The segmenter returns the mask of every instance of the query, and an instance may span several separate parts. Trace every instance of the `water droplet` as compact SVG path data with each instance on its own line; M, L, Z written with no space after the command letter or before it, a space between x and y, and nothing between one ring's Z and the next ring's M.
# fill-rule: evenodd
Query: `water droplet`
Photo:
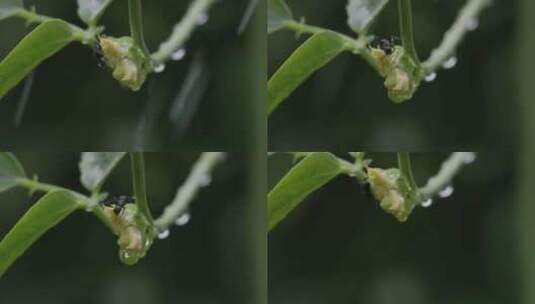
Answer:
M474 31L479 25L479 20L476 18L470 18L469 20L468 18L464 25L467 30L470 31Z
M453 56L452 56L442 64L442 67L445 69L450 69L456 66L458 59L457 61L457 57Z
M183 214L175 220L175 224L179 226L183 226L187 224L190 220L191 219L191 215L189 213L185 213Z
M425 76L424 80L427 82L431 82L435 80L437 76L437 73L433 72Z
M156 73L160 73L164 71L165 69L165 64L161 63L159 64L157 64L154 68L154 72Z
M442 198L446 198L450 196L451 196L454 191L454 188L450 185L448 186L439 192L439 196Z
M132 265L136 264L139 260L140 258L139 254L134 251L129 250L125 249L120 249L119 252L119 258L121 261L123 263L127 265Z
M179 61L183 59L185 57L186 53L186 49L184 48L180 48L174 52L171 56L171 58L175 61Z
M464 152L464 162L465 164L469 164L473 163L476 159L477 157L476 153L472 152Z
M208 20L209 18L208 14L204 13L202 14L201 14L197 17L196 21L196 25L200 26L205 24Z
M162 240L167 238L168 237L170 233L169 229L167 229L158 234L158 238Z
M430 198L426 200L421 203L421 206L425 208L427 208L431 206L433 202L431 198Z
M204 175L200 177L199 181L199 185L202 187L208 186L211 183L212 179L210 175Z

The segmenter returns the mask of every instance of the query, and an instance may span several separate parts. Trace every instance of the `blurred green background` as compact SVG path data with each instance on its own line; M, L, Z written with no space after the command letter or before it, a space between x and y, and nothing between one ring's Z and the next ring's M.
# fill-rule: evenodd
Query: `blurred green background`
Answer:
M23 148L28 149L35 147L41 150L127 150L139 147L153 151L174 150L178 147L199 150L242 150L250 145L252 108L263 104L264 100L258 100L254 89L259 85L252 82L265 83L263 64L249 64L257 57L256 53L266 54L265 43L253 45L257 36L265 37L265 27L247 26L244 33L238 35L238 28L249 4L250 0L235 0L216 3L209 12L209 18L206 24L197 28L185 46L187 51L186 57L178 62L169 62L163 73L153 74L140 92L132 93L121 87L112 77L108 69L98 67L98 63L91 49L76 43L71 45L42 64L36 71L34 83L22 123L19 128L14 127L13 119L21 96L22 84L0 102L0 130L1 146L5 149ZM149 47L153 52L169 35L173 27L182 17L191 1L143 1L145 35ZM129 35L127 1L115 1L104 15L102 22L106 27L105 35L120 36ZM26 6L35 5L39 13L61 18L78 25L82 25L76 14L76 1L37 1L25 0ZM4 57L31 29L26 28L21 20L10 19L0 23L0 58ZM169 118L169 113L192 69L199 71L201 75L181 103L182 109L172 124ZM265 9L254 17L265 25Z
M191 220L186 226L172 227L169 237L164 240L156 240L146 257L133 267L122 265L118 258L117 238L95 217L82 211L77 211L38 240L7 272L0 280L0 303L114 303L200 303L261 303L265 296L265 274L257 265L265 256L265 248L257 246L257 240L265 240L265 229L260 232L254 227L257 223L265 228L264 189L257 197L251 190L251 155L243 153L227 154L227 160L214 169L211 185L202 189L191 205ZM148 196L153 214L158 216L174 196L178 187L183 183L193 163L199 155L195 153L147 153L145 157ZM16 153L28 174L38 174L41 181L60 185L85 193L79 182L78 153ZM29 198L26 190L14 189L0 195L0 237L1 239L39 196ZM132 194L129 159L123 159L102 189L114 195Z
M479 26L475 31L469 33L458 49L457 55L458 63L454 69L439 71L436 80L430 83L423 83L412 100L400 105L392 103L388 98L381 78L359 57L345 52L312 76L285 101L269 118L269 146L271 151L351 150L362 148L374 151L434 151L464 149L480 150L496 145L507 148L515 143L515 135L518 131L515 118L517 114L514 57L516 50L514 38L527 39L518 33L513 9L521 1L493 1L493 5L482 13ZM421 58L426 60L433 48L437 46L466 0L432 1L413 1L415 42ZM296 19L305 16L307 24L317 25L355 36L346 24L346 0L330 1L311 0L307 1L288 0ZM280 31L268 37L269 76L273 74L284 61L309 35L303 35L296 40L295 33L288 31ZM396 0L390 2L370 32L380 36L399 35Z
M520 205L516 202L519 180L515 177L520 170L515 164L518 155L505 152L480 152L475 163L465 166L453 181L454 192L449 198L436 198L430 208L417 207L406 223L402 224L381 209L376 201L367 196L354 178L340 176L309 197L269 234L269 270L270 302L278 304L293 303L331 303L346 304L363 303L386 304L468 304L521 303L522 276L527 265L520 262L519 237L516 227L521 219L515 211ZM417 183L423 186L428 178L435 174L449 153L414 153L412 157L413 169ZM277 154L269 158L269 190L292 165L292 156ZM373 159L372 166L386 168L398 166L395 153L371 153L367 156ZM336 154L347 159L347 153Z

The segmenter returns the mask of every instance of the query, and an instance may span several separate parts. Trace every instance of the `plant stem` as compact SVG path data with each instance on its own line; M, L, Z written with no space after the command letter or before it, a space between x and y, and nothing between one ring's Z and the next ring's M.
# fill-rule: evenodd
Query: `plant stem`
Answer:
M162 215L155 221L155 225L159 231L164 231L175 222L176 219L187 212L190 204L200 189L201 187L206 186L207 178L209 181L213 168L224 159L226 153L218 152L204 152L193 166L191 171L185 182L183 184L178 190L174 199L165 209Z
M491 0L468 0L460 12L456 20L447 32L446 32L442 41L436 49L432 51L430 56L422 65L427 74L431 73L438 69L442 64L444 62L454 55L457 47L468 32L475 29L477 27L479 15L483 9L491 4Z
M144 37L143 24L142 7L141 0L128 0L129 8L129 19L131 35L135 43L142 49L143 53L147 56L150 54L146 45Z
M27 178L18 178L16 181L19 186L27 189L31 192L43 192L47 193L55 191L68 191L74 195L78 200L81 209L92 210L90 211L113 231L111 222L105 215L102 208L94 206L96 202L92 202L91 198L84 195L75 191L62 187L45 183L42 183L36 180L32 180Z
M172 33L168 39L160 45L158 51L152 54L152 58L155 64L161 64L166 62L172 55L175 52L188 40L193 31L198 25L198 21L201 16L207 13L207 12L212 5L216 3L216 0L195 0L190 6L185 15L179 23L175 25Z
M306 33L309 34L314 34L326 31L330 31L340 36L346 43L348 50L355 54L359 55L373 68L379 73L379 68L375 60L371 57L367 45L371 37L363 35L356 39L349 36L320 27L306 24L302 22L292 21L288 21L286 24L286 28L290 30L294 31L298 34Z
M86 30L83 29L73 24L63 21L69 24L73 31L76 40L84 44L92 44L96 43L96 36L102 32L103 28L101 27L90 27ZM55 20L59 19L47 16L38 14L32 11L29 11L24 9L20 9L16 15L18 17L24 20L29 24L40 24L48 21Z
M419 60L415 46L414 41L413 28L412 13L412 9L411 0L398 0L398 11L399 17L401 38L403 46L409 55L414 61L415 63L420 64Z
M132 181L133 183L134 195L136 199L136 203L140 211L146 216L148 220L152 223L153 220L151 212L148 204L146 191L145 174L144 157L143 152L130 152L131 159Z
M338 158L339 161L342 168L342 173L343 173L356 178L359 182L365 182L367 178L367 175L364 170L364 166L360 163L359 162L353 163L347 161L341 158Z
M420 193L422 196L422 200L424 201L432 197L441 191L445 188L450 185L453 178L460 170L463 166L470 163L474 159L475 155L473 152L455 152L445 161L444 161L438 173L434 176L429 179L427 183L424 187L420 189Z
M409 152L399 152L397 153L398 161L398 166L400 170L401 173L405 178L409 184L410 188L410 190L413 194L417 192L418 188L413 176L411 163L410 154Z
M367 175L364 169L363 159L364 161L363 155L355 159L355 163L352 163L346 160L336 156L342 170L341 174L345 174L349 176L354 177L360 182L364 182L367 178ZM271 152L271 154L280 153L286 153L292 155L294 158L294 160L299 160L308 156L316 152ZM355 157L355 154L350 153L351 155ZM363 152L357 152L358 154Z
M36 180L32 180L27 178L19 178L15 180L19 186L27 189L31 192L39 191L40 192L45 192L60 191L60 190L72 192L76 197L87 201L90 199L84 195L74 191L58 186L50 184L40 182Z
M46 21L55 20L56 18L38 14L32 11L29 11L24 9L20 9L17 14L16 16L25 20L28 24L41 23L45 22Z
M294 20L286 22L286 28L295 31L297 34L306 33L310 34L314 34L325 31L330 31L329 29L323 28L322 27L305 24L306 23L302 22L292 21ZM351 40L355 40L354 39L348 36L342 35L344 36Z

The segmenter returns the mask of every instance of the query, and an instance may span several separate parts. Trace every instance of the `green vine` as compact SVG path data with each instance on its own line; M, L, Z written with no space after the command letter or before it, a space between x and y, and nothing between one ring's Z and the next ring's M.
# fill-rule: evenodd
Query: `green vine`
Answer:
M370 188L372 194L384 211L392 215L401 222L406 222L414 209L418 206L426 207L426 201L439 194L445 189L451 185L453 179L459 172L463 166L475 161L475 154L471 152L455 152L444 162L436 175L430 178L424 187L419 188L413 176L410 153L406 152L397 152L398 168L381 168L372 166L372 160L363 152L350 152L349 155L354 159L353 163L347 160L326 152L293 152L294 157L299 161L277 184L268 194L269 227L270 231L276 226L311 193L326 185L332 179L340 175L345 175L356 179L359 184Z
M25 214L0 242L0 276L40 237L47 231L76 210L84 210L94 215L106 225L117 238L120 259L124 264L131 265L135 264L148 253L156 236L162 238L161 233L168 230L173 223L188 210L188 206L194 199L197 192L208 185L207 179L215 167L225 159L225 153L213 152L203 153L193 168L190 175L160 218L153 222L147 198L145 182L145 167L143 153L139 152L130 153L134 199L129 196L110 196L99 189L126 153L122 152L83 152L80 164L80 182L92 194L88 196L64 187L40 182L37 178L27 178L23 168L13 154L0 151L0 192L16 187L27 189L32 194L37 192L46 193Z
M307 77L344 51L348 51L361 57L384 79L384 85L388 92L388 96L394 103L401 103L411 99L426 76L431 75L452 56L455 50L465 36L472 28L482 10L490 4L491 0L468 0L461 10L457 19L446 33L444 39L427 60L421 62L414 42L412 5L411 0L397 0L399 20L399 29L402 45L395 45L395 40L373 36L368 30L370 24L374 22L388 1L373 1L369 2L349 1L348 7L349 25L359 35L356 39L320 26L306 24L301 21L296 21L288 6L281 0L270 0L268 14L268 28L270 33L283 29L295 32L297 36L304 34L313 35L291 55L272 76L268 83L268 109L269 114L301 84ZM329 32L331 37L338 37L329 41L320 34ZM380 42L376 44L374 39L380 38ZM325 59L320 62L318 58ZM339 46L340 40L343 46Z

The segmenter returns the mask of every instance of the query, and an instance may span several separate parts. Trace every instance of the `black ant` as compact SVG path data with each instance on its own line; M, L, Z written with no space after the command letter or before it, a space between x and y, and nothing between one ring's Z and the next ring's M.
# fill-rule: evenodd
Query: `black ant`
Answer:
M94 55L96 58L98 62L98 66L102 68L103 67L105 66L104 54L102 48L100 44L100 42L96 41L98 42L94 45L93 50Z
M359 184L360 188L361 191L367 199L373 199L373 195L371 190L371 186L368 181Z
M113 196L105 200L100 202L99 204L107 207L113 208L113 212L117 215L119 215L124 209L124 208L127 204L131 204L135 203L135 198L130 196L122 195L120 196Z
M373 39L369 46L371 48L379 49L384 51L387 55L391 55L393 51L395 46L400 44L400 42L399 38L394 36L390 36L389 38L383 38L377 37Z

